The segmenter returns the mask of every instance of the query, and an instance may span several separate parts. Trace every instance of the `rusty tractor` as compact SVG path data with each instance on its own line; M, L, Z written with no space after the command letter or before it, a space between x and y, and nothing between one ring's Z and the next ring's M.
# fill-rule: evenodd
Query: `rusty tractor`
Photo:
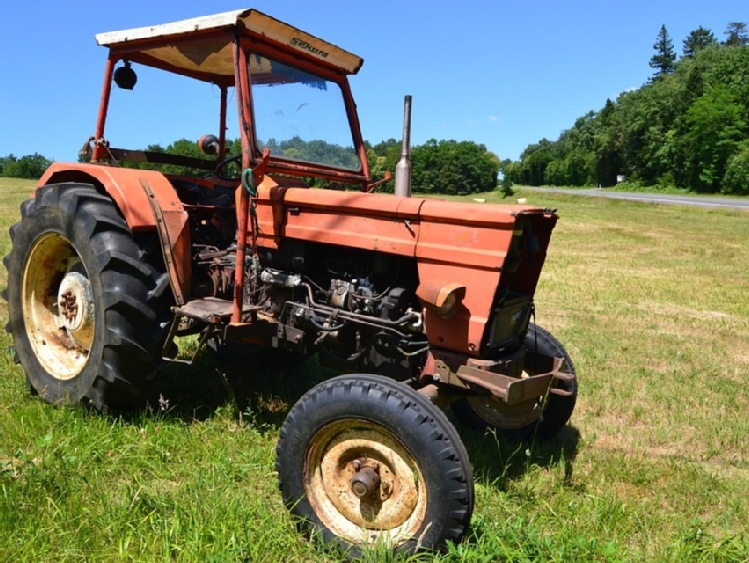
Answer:
M349 81L364 61L350 52L252 9L97 35L97 42L109 49L96 128L77 163L54 162L40 180L33 197L21 206L21 220L10 229L12 248L7 258L9 323L16 353L31 389L48 403L118 409L144 403L158 383L158 367L173 356L177 336L196 333L200 345L258 347L303 355L318 353L320 363L343 373L311 388L290 410L279 434L276 465L282 498L304 529L352 551L381 543L402 551L442 547L465 536L474 505L473 472L462 440L442 409L449 407L460 421L514 438L550 438L566 425L576 403L577 379L571 359L558 339L534 322L534 295L557 216L552 210L522 205L482 205L411 196L407 165L399 172L396 194L375 193ZM175 119L197 136L216 126L216 135L202 135L198 155L173 154L143 142L147 149L119 148L110 142L125 120L137 120L139 108L157 108L158 118L182 111ZM137 128L152 134L160 126L156 119ZM140 88L150 101L131 101Z

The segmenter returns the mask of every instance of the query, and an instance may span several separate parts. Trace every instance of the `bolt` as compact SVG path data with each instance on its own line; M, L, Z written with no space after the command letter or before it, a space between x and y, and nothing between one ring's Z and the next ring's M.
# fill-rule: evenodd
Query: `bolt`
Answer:
M385 498L389 497L392 492L392 486L390 482L384 481L381 485L381 489L382 493Z
M78 307L75 294L69 290L62 293L60 301L59 306L66 318L70 320L74 319L78 311Z

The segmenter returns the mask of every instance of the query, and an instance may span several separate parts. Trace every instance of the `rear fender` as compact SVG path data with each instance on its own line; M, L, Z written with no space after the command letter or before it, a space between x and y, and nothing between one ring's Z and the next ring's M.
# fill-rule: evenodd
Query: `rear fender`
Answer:
M131 229L135 232L155 229L159 235L163 255L177 304L181 305L189 298L191 283L191 245L188 215L171 184L161 173L154 171L120 168L84 163L53 163L40 179L38 186L56 183L75 182L92 184L112 198Z

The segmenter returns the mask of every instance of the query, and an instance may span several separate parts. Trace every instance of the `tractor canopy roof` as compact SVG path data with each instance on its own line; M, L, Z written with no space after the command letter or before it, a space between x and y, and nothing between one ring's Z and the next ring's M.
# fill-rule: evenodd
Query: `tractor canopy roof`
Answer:
M234 82L234 44L235 36L256 38L277 44L301 57L335 69L346 74L356 74L363 63L361 58L343 49L253 9L244 9L165 24L97 34L97 44L109 47L112 56L133 61L211 82L221 83Z

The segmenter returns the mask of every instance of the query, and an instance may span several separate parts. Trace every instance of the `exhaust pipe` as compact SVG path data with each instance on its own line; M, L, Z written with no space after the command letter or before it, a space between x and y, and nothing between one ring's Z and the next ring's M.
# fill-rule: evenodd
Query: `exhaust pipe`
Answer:
M411 171L412 173L411 160L410 133L411 127L411 95L406 95L404 99L404 126L403 133L402 150L400 159L396 166L395 175L395 195L405 197L411 197Z

